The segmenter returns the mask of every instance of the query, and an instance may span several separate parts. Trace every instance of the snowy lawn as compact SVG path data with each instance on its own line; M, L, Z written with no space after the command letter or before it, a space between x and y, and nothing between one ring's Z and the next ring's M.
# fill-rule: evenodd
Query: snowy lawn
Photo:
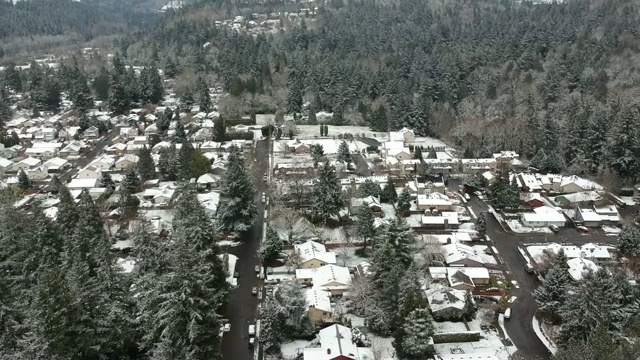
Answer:
M359 256L355 254L357 247L343 247L341 248L332 249L331 251L336 253L337 265L347 267L354 267L367 259Z
M371 342L371 348L377 350L376 352L380 353L382 357L378 360L396 360L395 354L395 350L392 344L394 338L390 337L381 337L372 334L368 332L364 326L364 318L351 314L344 315L352 322L352 326L360 328L367 336Z
M504 346L498 334L497 330L481 331L482 340L471 342L435 344L434 347L437 354L447 355L456 354L468 354L472 358L479 358L483 357L500 360L510 360L510 354L516 350L514 346L508 349Z
M565 215L571 219L575 219L575 214L576 210L574 209L562 209L562 211Z
M281 344L280 347L282 354L284 358L290 358L302 353L306 347L310 347L312 341L302 340L293 340L293 341Z
M166 224L171 224L174 217L174 213L173 210L161 209L149 209L147 210L141 210L139 215L144 215L147 219L152 220L162 220Z
M497 262L494 256L495 255L489 255L484 251L489 247L485 245L472 245L473 249L476 250L477 255L481 257L483 261L484 264L497 264ZM493 249L492 247L492 251L496 251Z
M324 227L319 229L320 234L320 238L326 243L346 243L346 235L342 227L332 229L330 228Z
M538 228L524 226L519 220L507 220L506 222L511 230L516 233L547 233L551 234L552 232L549 228L545 227L536 227Z

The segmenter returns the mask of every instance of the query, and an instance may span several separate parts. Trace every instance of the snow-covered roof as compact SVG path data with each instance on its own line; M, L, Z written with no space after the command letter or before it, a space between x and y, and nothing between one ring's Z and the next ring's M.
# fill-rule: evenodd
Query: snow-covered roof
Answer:
M592 261L587 259L581 258L574 258L567 261L569 267L568 271L572 278L577 281L582 280L584 274L589 271L595 272L600 268Z
M452 202L448 198L446 199L440 196L434 195L439 193L433 193L433 195L417 195L417 206L451 206Z
M525 222L562 222L566 221L564 215L553 208L546 206L542 206L537 208L533 209L534 213L522 213L522 217Z
M208 184L217 182L219 178L217 175L209 174L203 174L198 178L196 182L199 184Z
M334 265L325 265L316 269L313 275L312 282L314 288L318 288L323 290L327 290L348 289L351 283L351 277L348 268Z
M560 186L562 188L568 185L573 184L577 185L584 190L603 190L603 187L595 182L591 181L592 180L585 179L575 175L563 177Z
M327 360L339 358L344 359L360 360L360 356L358 351L358 347L352 342L352 333L350 329L341 325L336 324L319 331L319 335L320 339L321 347L317 348L304 348L304 360Z
M462 310L465 304L465 292L436 284L432 284L430 288L426 290L426 296L430 307L433 313L434 312L451 308Z
M306 293L307 305L311 307L312 306L317 309L327 312L331 312L330 292L329 292L314 288L306 289Z
M78 189L91 188L96 187L97 183L98 183L98 179L96 178L91 179L91 178L78 179L76 178L77 179L72 179L72 181L66 186L70 189Z
M601 218L599 214L597 214L594 210L586 208L582 208L578 207L577 212L579 212L581 217L583 221L588 222L600 222Z
M463 260L467 259L478 263L483 264L484 262L481 256L477 254L476 250L473 247L459 243L454 243L452 244L445 245L442 247L445 254L445 262L449 264L457 262Z
M19 164L24 164L30 167L36 166L40 164L42 162L39 159L31 157L27 157L19 162Z
M327 252L326 247L322 244L312 241L308 241L298 245L294 245L294 251L299 254L300 262L301 264L314 259L319 260L327 264L336 264L336 254L332 252Z
M65 159L64 159L57 157L53 157L55 158L50 159L46 162L44 164L45 167L50 168L58 168L63 166L67 164L69 162Z

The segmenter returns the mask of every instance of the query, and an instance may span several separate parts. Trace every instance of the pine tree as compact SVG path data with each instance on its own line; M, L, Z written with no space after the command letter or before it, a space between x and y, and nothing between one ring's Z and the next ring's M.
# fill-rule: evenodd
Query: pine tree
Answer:
M62 184L58 185L58 194L60 202L58 205L58 213L56 219L60 229L63 234L67 234L74 229L78 220L79 214L75 201L72 197L70 192L67 187Z
M398 198L397 204L397 208L399 212L402 216L407 216L411 208L411 197L409 192L407 188L404 188L399 197Z
M471 293L468 289L465 293L465 304L463 308L464 318L465 321L472 321L476 316L477 312L477 308L475 302Z
M322 144L312 144L310 147L310 152L314 163L314 167L318 167L318 163L326 161L324 150Z
M366 179L364 183L359 187L359 190L361 194L361 196L366 197L371 196L377 198L381 195L382 190L377 182L375 182L370 179Z
M107 68L103 66L100 71L93 80L92 85L97 100L103 101L107 101L109 97L109 92L110 76Z
M139 159L136 166L137 173L140 175L140 179L143 183L147 181L155 178L155 165L151 155L151 153L147 147L143 145L143 147L139 154Z
M183 94L180 99L181 104L188 107L191 107L194 103L195 102L193 93L190 87L186 87L186 88Z
M160 76L157 68L151 67L148 71L147 85L148 91L147 97L149 102L156 104L162 100L165 94L164 85L161 76Z
M308 109L308 119L307 121L309 125L313 125L317 124L317 119L315 107L311 104Z
M176 124L175 131L172 137L172 142L177 143L182 143L187 140L187 137L184 126L179 117L176 120Z
M200 150L195 150L192 154L192 160L191 158L192 168L192 172L191 177L196 179L205 174L209 173L211 170L211 164L210 160L206 157L204 155Z
M16 92L23 92L23 87L22 80L19 72L16 67L16 64L13 62L9 62L5 68L4 73L4 80L7 86Z
M433 336L434 332L433 320L428 309L422 308L417 308L409 313L402 325L404 335L401 346L406 359L411 359L420 360L430 358L430 350L429 339Z
M282 250L283 242L276 230L269 226L268 225L266 233L266 237L260 249L259 254L261 260L265 265L273 262L278 259Z
M423 158L422 151L422 147L420 146L416 146L414 150L414 159L421 160L422 162Z
M224 119L220 115L219 119L214 122L213 135L213 140L217 142L224 143L226 138L226 127Z
M130 99L128 95L125 87L122 83L121 79L115 74L111 74L109 84L108 101L110 110L115 114L125 114L129 110L130 104Z
M412 247L415 242L415 239L412 231L404 219L397 219L381 232L375 242L385 242L390 244L393 246L396 259L406 268L412 263Z
M487 218L487 214L486 212L482 212L478 217L475 223L475 229L479 234L482 238L485 234L487 229L487 223L486 225Z
M639 114L637 106L626 106L621 109L617 116L618 125L615 134L612 138L609 148L609 167L624 179L635 180L639 168L638 163L638 156L640 156L640 128L637 121Z
M101 177L99 182L99 186L103 188L106 188L109 195L112 194L115 189L116 188L115 183L112 178L110 173L106 172L102 172Z
M165 60L164 74L168 79L172 79L176 77L178 73L178 68L174 61L173 61L171 57L167 57L166 62Z
M545 276L542 286L537 289L534 294L539 308L543 310L547 310L553 314L557 314L567 299L567 292L571 283L571 279L567 270L558 266L550 269Z
M176 165L177 165L177 154L176 149L174 145L168 147L162 148L160 152L160 156L158 162L158 168L161 176L164 181L175 181L178 175L179 169Z
M383 189L380 195L381 199L381 202L390 203L395 203L397 200L398 195L397 194L393 181L389 178L387 183Z
M363 238L364 246L362 247L366 250L367 243L375 237L377 233L375 226L375 218L373 212L369 206L363 206L357 214L356 226L356 230L357 234Z
M349 149L349 147L346 141L344 139L340 144L338 148L338 152L337 156L338 160L343 162L350 163L352 162L351 153Z
M232 146L228 161L227 171L223 178L220 193L221 200L217 215L217 225L220 230L227 233L236 232L245 232L253 225L257 213L257 209L254 201L255 189L245 167L245 163L240 149Z
M208 113L212 111L212 105L208 86L203 77L199 77L196 82L196 90L199 95L199 103L200 111L203 112Z
M25 170L21 170L18 174L18 184L19 188L23 190L27 190L31 188L33 186L32 185L31 181L27 175L24 171Z
M631 225L626 225L623 229L618 238L618 251L622 254L635 257L640 257L640 232L635 226Z
M122 182L122 187L126 189L130 194L134 194L139 192L141 188L140 178L138 176L135 170L131 168L126 174Z
M312 205L311 212L311 217L314 222L319 224L324 223L332 216L337 216L340 210L345 206L340 184L337 176L335 167L326 161L323 166L319 169L318 178L313 187L311 198Z
M183 141L180 149L178 153L178 159L180 167L178 177L181 180L190 180L193 172L193 154L195 151L192 145L188 141Z

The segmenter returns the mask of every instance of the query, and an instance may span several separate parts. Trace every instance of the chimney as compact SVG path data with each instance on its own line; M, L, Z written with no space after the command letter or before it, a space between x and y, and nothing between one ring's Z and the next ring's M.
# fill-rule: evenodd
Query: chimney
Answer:
M444 221L444 227L447 228L448 228L448 218L445 218Z
M451 244L451 239L449 236L447 239L447 243L446 241L447 244ZM445 220L446 222L446 219Z
M329 348L327 348L327 355L331 355L331 349Z

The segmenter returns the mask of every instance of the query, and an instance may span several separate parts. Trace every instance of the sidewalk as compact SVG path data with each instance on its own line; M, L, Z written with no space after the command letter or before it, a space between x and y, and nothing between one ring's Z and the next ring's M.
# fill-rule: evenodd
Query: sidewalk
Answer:
M541 328L541 325L534 315L532 320L532 324L534 331L539 339L552 354L554 354L557 352L557 348L555 344L551 341L546 336Z

